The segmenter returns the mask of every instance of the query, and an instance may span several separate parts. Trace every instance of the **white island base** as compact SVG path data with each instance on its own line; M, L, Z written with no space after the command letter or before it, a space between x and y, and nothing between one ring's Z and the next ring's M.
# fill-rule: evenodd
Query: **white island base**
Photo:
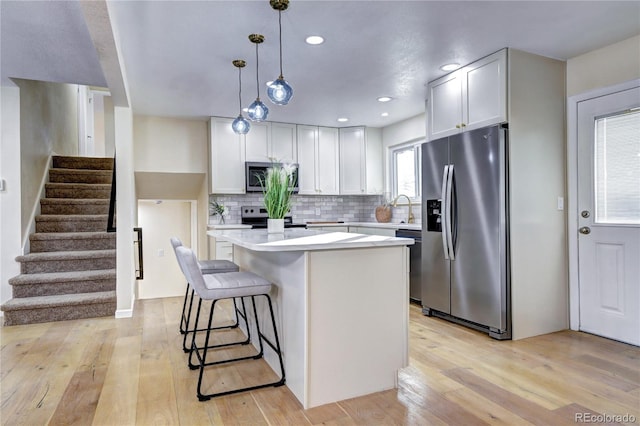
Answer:
M332 248L336 245L303 246L270 244L243 243L242 233L247 236L260 230L248 231L237 231L233 237L225 238L225 232L211 234L218 238L223 238L234 243L234 260L242 270L252 271L275 284L278 294L273 294L275 314L285 362L286 384L305 409L397 387L398 370L408 365L408 247L414 240L339 233L352 242L369 240L370 244L343 244L343 248ZM278 358L268 345L265 349L265 359L274 370L279 372ZM261 329L271 335L267 309L260 305ZM305 235L298 242L323 233L305 230L287 235L287 240L294 244L294 235ZM377 244L386 239L386 244Z

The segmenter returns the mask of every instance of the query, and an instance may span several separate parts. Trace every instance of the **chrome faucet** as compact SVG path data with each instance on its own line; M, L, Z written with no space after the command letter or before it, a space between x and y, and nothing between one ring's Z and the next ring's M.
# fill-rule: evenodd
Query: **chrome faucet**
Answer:
M407 223L413 224L416 221L412 212L412 204L410 199L407 195L403 194L399 194L393 201L392 203L393 207L397 207L397 203L399 198L401 197L405 197L408 201L408 216Z

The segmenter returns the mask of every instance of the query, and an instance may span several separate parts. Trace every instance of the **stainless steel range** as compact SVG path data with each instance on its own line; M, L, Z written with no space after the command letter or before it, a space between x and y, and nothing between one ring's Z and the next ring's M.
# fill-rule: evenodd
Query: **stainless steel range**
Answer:
M267 223L268 215L265 208L257 206L243 206L241 209L241 223L245 225L252 225L253 229L262 228L267 228ZM305 228L307 224L301 223L293 223L291 214L289 212L284 219L284 224L285 228Z

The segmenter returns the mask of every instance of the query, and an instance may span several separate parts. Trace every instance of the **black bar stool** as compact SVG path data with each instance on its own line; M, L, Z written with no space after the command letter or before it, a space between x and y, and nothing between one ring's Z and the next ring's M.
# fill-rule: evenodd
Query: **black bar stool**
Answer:
M196 346L196 330L192 334L188 366L192 369L199 369L199 378L197 388L197 396L200 401L205 401L214 397L273 386L281 386L285 384L285 375L283 359L271 299L269 295L273 285L263 278L251 272L232 272L228 273L203 275L194 253L186 247L177 247L176 252L188 282L200 298L196 315L196 323L198 322L202 300L208 300L212 301L204 344L203 346ZM215 361L207 361L207 355L216 349L244 343L240 342L216 345L210 345L211 337L211 332L217 329L212 327L216 302L220 300L238 298L244 300L245 296L251 298L258 336L258 353L252 355ZM203 394L201 389L205 367L238 361L252 359L256 360L262 358L264 354L263 342L269 345L278 355L280 368L280 379L274 382L234 389L216 393ZM268 303L275 342L270 341L261 331L255 302L255 298L260 296L265 297ZM251 327L247 323L247 331ZM193 362L195 357L197 363Z
M194 296L194 292L192 289L190 299L189 294L190 287L187 281L185 292L179 329L181 334L185 335L183 339L183 351L188 353L189 349L186 345L186 336L189 332L193 331L197 328L197 321L194 325L194 329L189 331L189 325L192 309ZM212 274L232 272L239 272L239 267L234 263L227 260L199 260L198 264L203 274ZM238 326L238 316L246 315L244 307L242 311L238 310L235 299L234 298L235 323L221 328L234 328ZM176 248L184 245L178 237L171 237L170 241L175 253ZM189 309L187 313L187 302L189 299ZM206 329L196 330L203 331Z

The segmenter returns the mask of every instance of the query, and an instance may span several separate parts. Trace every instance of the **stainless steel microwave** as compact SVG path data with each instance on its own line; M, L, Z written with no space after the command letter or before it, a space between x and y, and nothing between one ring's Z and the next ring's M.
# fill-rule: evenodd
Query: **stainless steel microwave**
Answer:
M265 178L268 169L275 164L278 165L281 163L261 162L245 162L245 175L246 191L247 193L254 192L264 192L260 182ZM294 181L293 192L297 193L299 189L298 184L298 165L294 163L293 183Z

